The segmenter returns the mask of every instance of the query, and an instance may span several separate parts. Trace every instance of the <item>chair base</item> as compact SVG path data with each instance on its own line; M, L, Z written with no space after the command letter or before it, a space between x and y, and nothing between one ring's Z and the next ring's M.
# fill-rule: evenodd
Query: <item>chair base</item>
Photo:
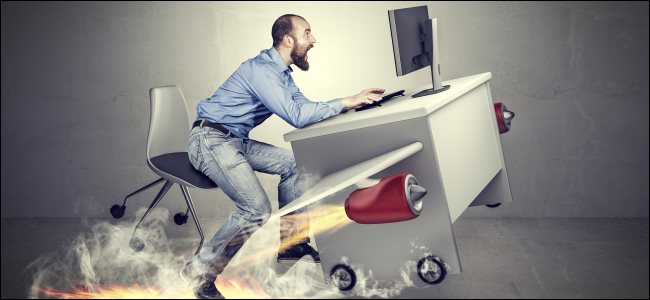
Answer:
M135 236L138 229L149 216L154 208L158 205L164 196L174 183L171 180L160 178L153 182L152 182L145 186L126 196L122 205L122 207L116 204L111 207L111 213L114 218L121 218L124 214L126 208L126 204L129 198L163 181L164 179L165 183L151 203L149 207L135 227L129 244L132 249L137 252L141 251L144 247L144 242ZM187 210L184 215L185 221L189 212L191 212L192 218L200 235L200 241L195 254L198 254L204 242L204 235L194 207L192 199L186 186L179 184L187 205Z

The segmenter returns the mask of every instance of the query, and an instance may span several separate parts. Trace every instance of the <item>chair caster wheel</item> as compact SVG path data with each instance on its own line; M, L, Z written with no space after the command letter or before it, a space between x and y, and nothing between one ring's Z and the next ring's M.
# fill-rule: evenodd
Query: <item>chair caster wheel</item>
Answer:
M176 214L175 214L174 218L174 222L178 225L182 225L186 223L187 223L188 217L189 216L184 213L180 212Z
M430 255L428 255L422 258L421 258L417 265L417 273L421 280L428 284L434 285L439 283L443 281L447 274L447 270L444 262L440 258Z
M139 252L142 251L145 245L143 241L141 239L134 237L130 240L129 245L135 252Z
M111 207L110 212L113 217L113 218L117 219L121 218L124 214L125 212L126 206L121 206L116 204Z
M349 266L342 264L337 264L331 269L330 276L334 284L339 290L344 291L349 291L353 289L356 283L356 277L355 273Z

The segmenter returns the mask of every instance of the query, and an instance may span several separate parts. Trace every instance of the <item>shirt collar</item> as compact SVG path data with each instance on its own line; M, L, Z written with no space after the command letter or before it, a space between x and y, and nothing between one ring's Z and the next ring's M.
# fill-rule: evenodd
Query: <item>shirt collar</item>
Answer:
M271 47L271 48L267 50L267 52L273 62L275 63L277 71L280 73L285 72L290 73L293 71L291 67L286 65L283 60L277 49L274 48L276 47Z

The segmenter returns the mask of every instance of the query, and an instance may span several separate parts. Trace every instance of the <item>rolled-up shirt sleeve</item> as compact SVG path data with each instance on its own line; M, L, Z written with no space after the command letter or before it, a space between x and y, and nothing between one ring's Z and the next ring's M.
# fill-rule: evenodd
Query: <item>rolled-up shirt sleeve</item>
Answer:
M297 128L302 128L306 126L338 114L344 110L340 99L336 99L325 102L314 102L306 98L295 85L289 76L286 80L286 84L282 74L268 68L261 68L251 76L251 91L268 109L293 126Z

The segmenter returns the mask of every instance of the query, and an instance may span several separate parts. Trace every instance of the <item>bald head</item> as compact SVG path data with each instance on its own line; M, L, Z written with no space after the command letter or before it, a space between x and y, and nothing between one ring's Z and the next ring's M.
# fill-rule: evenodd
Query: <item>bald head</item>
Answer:
M273 46L277 47L281 44L283 39L285 35L294 36L293 32L294 28L293 23L294 19L299 19L305 21L303 17L297 15L291 14L285 14L280 17L276 20L272 26L272 30Z

